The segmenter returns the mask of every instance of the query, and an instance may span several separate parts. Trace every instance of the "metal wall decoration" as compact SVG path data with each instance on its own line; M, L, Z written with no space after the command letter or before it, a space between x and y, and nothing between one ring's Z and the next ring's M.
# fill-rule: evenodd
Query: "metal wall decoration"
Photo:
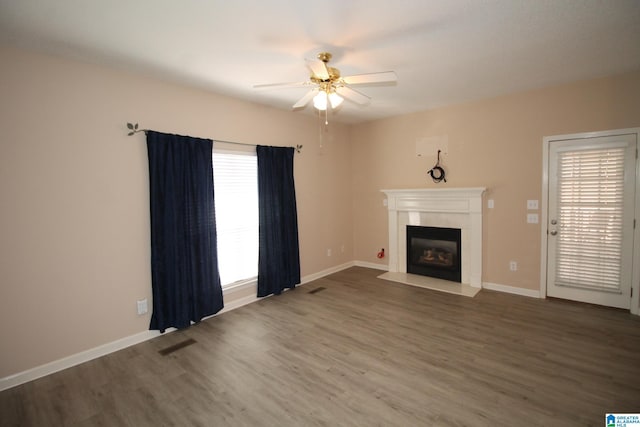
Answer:
M438 150L437 155L437 162L435 166L430 170L428 172L429 176L430 175L434 182L438 183L442 181L447 182L445 177L445 173L444 169L440 166L440 156L441 150Z

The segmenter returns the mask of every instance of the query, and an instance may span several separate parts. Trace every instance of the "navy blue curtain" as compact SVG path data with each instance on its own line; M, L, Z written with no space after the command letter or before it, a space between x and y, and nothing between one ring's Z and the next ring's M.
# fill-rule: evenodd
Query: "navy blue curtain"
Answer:
M296 284L300 283L300 270L297 213L293 168L294 148L288 147L275 147L257 146L258 187L259 207L259 241L258 286L257 296L261 297L273 294L279 294L286 288L294 288Z
M164 331L168 327L185 328L207 316L215 314L223 308L222 292L218 270L212 160L212 141L208 140L148 131L147 139L150 179L151 251L153 307L150 329Z

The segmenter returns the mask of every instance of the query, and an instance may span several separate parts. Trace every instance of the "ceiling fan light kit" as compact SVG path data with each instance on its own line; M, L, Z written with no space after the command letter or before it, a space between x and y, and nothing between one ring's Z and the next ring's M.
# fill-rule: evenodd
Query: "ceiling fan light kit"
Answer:
M314 96L313 100L313 104L315 108L321 111L322 111L326 110L328 102L327 103L328 98L326 92L320 90L317 95Z
M334 92L329 93L329 99L332 109L339 107L342 103L344 99L334 91Z
M341 105L344 99L333 90L329 91L329 89L320 89L313 99L313 104L316 109L321 111L325 111L330 104L331 109L335 109Z
M329 108L334 109L338 108L342 103L346 99L360 105L367 105L371 99L366 95L350 87L354 85L380 84L387 83L397 83L397 77L395 72L391 71L356 75L341 77L339 69L326 65L332 59L332 54L328 52L322 52L317 55L317 60L307 60L307 65L311 73L309 81L294 83L256 85L253 87L271 87L316 86L293 105L293 109L303 108L312 100L315 108L320 111L325 111Z

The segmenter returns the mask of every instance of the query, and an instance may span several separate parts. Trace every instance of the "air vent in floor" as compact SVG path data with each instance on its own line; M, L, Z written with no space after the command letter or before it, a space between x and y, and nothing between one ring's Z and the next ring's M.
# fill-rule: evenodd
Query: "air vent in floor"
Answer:
M164 356L168 355L176 351L188 346L196 343L196 341L195 340L190 338L163 349L157 352L163 356Z

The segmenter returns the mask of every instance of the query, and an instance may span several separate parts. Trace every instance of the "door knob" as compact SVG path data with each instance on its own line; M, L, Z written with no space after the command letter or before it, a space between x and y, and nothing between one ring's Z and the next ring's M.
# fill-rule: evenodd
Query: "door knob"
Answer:
M551 232L550 230L550 234L553 236L557 235L557 231L556 230L552 230Z
M553 219L549 222L553 225L556 225L557 224L557 220Z

